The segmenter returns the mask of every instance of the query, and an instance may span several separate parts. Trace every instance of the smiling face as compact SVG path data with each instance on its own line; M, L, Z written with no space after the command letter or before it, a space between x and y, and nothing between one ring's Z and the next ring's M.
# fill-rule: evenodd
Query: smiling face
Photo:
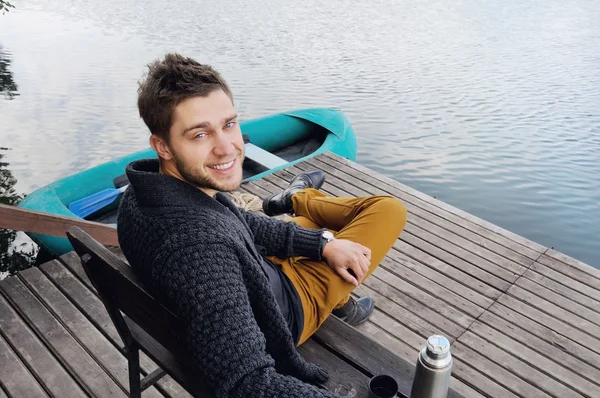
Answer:
M219 89L204 97L198 96L183 100L174 109L168 142L155 134L151 136L150 143L161 159L161 172L192 184L212 197L218 191L229 192L238 188L242 180L242 165L244 157L244 144L236 113L231 99L225 92Z

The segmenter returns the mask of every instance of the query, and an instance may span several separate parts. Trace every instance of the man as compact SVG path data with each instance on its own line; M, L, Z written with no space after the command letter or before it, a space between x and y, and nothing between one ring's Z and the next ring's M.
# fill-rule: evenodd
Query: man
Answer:
M295 348L307 340L331 313L354 325L364 322L373 310L373 299L352 300L349 295L377 266L400 234L406 221L406 210L400 202L390 197L330 198L318 191L324 180L323 172L315 171L299 175L286 190L265 200L262 207L268 215L287 213L295 214L290 223L237 209L223 192L233 191L241 185L244 144L230 89L220 75L210 67L177 54L168 54L163 60L152 63L145 79L139 86L138 106L141 116L151 132L150 142L159 159L133 161L126 169L131 186L124 195L119 212L118 229L120 245L134 271L162 302L182 320L185 326L185 341L197 363L202 381L218 397L335 397L333 393L314 386L327 380L328 373L314 364L305 362Z

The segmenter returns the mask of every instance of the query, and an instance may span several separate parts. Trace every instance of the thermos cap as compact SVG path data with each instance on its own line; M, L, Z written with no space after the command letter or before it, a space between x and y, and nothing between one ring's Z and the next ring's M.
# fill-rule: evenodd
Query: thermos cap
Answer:
M450 344L447 338L443 336L439 335L431 335L427 340L427 352L428 356L435 358L440 358L446 356L450 349Z

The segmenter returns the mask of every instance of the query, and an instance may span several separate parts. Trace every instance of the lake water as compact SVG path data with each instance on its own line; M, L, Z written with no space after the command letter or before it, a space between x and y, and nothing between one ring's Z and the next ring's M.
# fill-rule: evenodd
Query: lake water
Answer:
M0 17L0 148L4 170L15 179L13 196L29 192L56 179L146 147L149 135L136 110L136 88L145 64L169 51L178 51L216 67L230 81L241 116L246 119L303 107L333 107L341 109L352 122L358 138L357 162L541 244L554 248L600 268L600 3L596 0L417 1L375 0L366 2L328 1L215 1L183 0L169 3L155 0L103 1L64 0L59 2L13 0L17 8Z

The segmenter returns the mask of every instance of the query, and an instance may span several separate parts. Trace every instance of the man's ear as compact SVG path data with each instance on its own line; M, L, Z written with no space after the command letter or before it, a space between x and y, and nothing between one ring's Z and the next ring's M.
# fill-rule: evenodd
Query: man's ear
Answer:
M162 138L155 134L152 134L149 139L150 145L157 153L160 158L164 160L171 160L173 157L170 149L166 141Z

